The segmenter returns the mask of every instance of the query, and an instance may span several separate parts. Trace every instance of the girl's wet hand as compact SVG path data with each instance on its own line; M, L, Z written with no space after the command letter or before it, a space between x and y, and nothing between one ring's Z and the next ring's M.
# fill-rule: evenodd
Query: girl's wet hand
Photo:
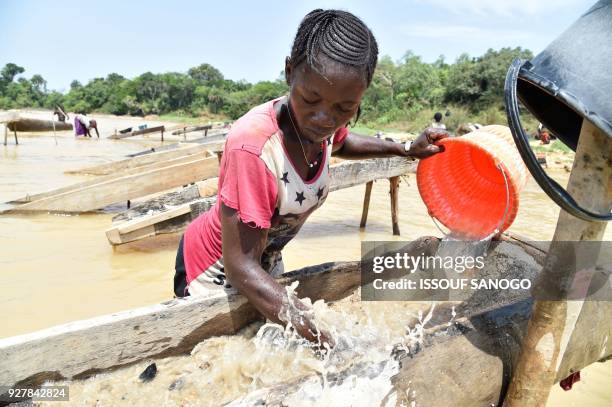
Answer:
M450 136L447 131L440 129L432 128L428 128L420 134L414 141L410 147L410 149L407 153L409 156L417 158L425 158L444 151L444 147L434 144L438 141Z

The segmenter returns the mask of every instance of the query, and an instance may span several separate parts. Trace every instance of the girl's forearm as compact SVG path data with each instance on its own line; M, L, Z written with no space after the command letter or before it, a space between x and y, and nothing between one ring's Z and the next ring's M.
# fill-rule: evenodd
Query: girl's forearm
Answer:
M404 148L404 144L377 138L375 137L363 136L351 133L346 139L341 149L335 152L334 155L341 158L352 159L357 159L378 158L394 156L408 156Z

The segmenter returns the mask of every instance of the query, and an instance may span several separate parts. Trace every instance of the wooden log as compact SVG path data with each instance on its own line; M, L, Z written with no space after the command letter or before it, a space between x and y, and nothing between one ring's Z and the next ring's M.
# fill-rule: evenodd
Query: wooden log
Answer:
M161 125L162 126L158 126L142 129L144 130L138 130L122 134L120 133L116 133L107 137L110 139L122 139L132 137L134 136L147 134L157 132L161 132L162 142L163 140L163 134L165 130L165 126Z
M393 234L398 236L400 235L399 224L398 203L399 187L400 179L398 175L394 177L389 178L390 186L390 191L391 215Z
M128 175L117 176L113 175L105 176L100 180L93 180L46 193L36 195L30 202L19 205L5 212L15 213L37 211L64 212L85 212L95 210L117 202L121 202L194 182L200 180L218 176L218 164L215 156L202 157L198 156L189 156L126 171Z
M4 339L0 339L0 383L7 385L40 385L44 380L78 379L150 358L159 358L187 353L199 342L213 336L233 334L246 325L262 317L243 296L220 293L211 297L175 299L163 303L62 325L29 334ZM351 293L360 283L359 262L330 263L302 269L288 274L278 281L282 284L300 281L298 292L301 297L331 301L340 299Z
M107 238L111 244L117 245L161 234L181 232L195 218L212 207L216 201L216 197L202 197L196 187L186 187L180 194L172 193L165 197L158 197L142 205L134 206L129 210L113 218L113 226L106 231ZM345 161L330 167L330 192L375 180L389 177L415 170L414 162L400 158L386 158L355 161ZM123 221L129 221L129 231L123 231L122 226ZM164 214L168 209L172 210L170 214ZM141 229L137 225L142 225Z
M368 213L371 194L371 192L373 185L373 181L371 181L366 183L366 187L365 191L363 204L362 215L360 223L360 228L364 228L366 225Z
M74 126L70 123L57 121L37 119L32 118L18 117L10 120L6 122L6 125L9 130L16 132L16 131L29 132L40 132L53 131L55 124L55 129L59 131L66 130L72 130Z
M600 314L602 307L609 310L606 303L601 303L578 301L543 301L536 301L518 364L503 406L538 406L546 404L550 389L559 373L565 374L569 372L561 370L563 359L568 352L573 333L582 337L584 332L577 330L582 319L595 325L601 323L593 317ZM584 120L582 126L574 162L567 189L577 203L595 213L609 213L612 208L612 166L610 162L612 151L612 140L588 121ZM558 292L567 295L578 271L565 266L568 241L601 241L606 227L606 222L589 222L573 217L565 211L561 211L551 246L548 259L542 272L541 279ZM573 369L580 369L580 363L571 363ZM592 258L592 267L596 264L597 258ZM609 314L604 319L610 320ZM585 269L591 265L584 264Z

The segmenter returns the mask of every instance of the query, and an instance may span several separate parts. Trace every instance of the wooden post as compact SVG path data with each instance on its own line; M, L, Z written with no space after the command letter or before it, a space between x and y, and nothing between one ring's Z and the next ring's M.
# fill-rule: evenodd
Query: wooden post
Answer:
M162 126L161 133L161 140L163 143L164 139L164 129Z
M373 185L373 181L371 181L366 183L366 187L363 204L362 215L360 223L360 228L364 228L366 225L368 213L371 194L371 192Z
M526 336L523 341L519 359L504 402L504 407L540 406L545 405L566 349L583 307L585 301L564 301L536 300L534 305ZM609 213L612 206L612 166L610 160L612 152L612 140L589 122L584 119L582 126L574 163L567 190L579 205L587 209L599 213ZM553 239L540 279L547 282L547 288L551 285L561 293L568 293L576 273L564 267L564 241L601 241L606 227L606 222L589 222L581 220L561 211ZM584 309L598 307L598 303L593 303ZM581 319L589 317L585 314Z
M5 147L7 145L8 131L8 127L6 123L4 125L5 130L4 133L4 143Z
M398 218L398 193L400 180L400 176L397 176L389 178L390 184L391 213L393 231L393 235L399 236L400 234Z
M204 131L204 137L207 137L208 128L207 127Z
M18 141L17 132L15 128L14 132L14 136L16 145L18 145Z

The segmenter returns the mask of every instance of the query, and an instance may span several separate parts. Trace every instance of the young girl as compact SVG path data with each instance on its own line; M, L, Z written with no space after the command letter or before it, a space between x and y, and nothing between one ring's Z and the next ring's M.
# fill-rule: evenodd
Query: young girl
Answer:
M359 116L362 97L372 80L377 61L378 51L376 40L370 30L359 18L345 11L317 9L305 16L298 29L290 55L285 62L285 74L290 90L288 95L255 107L236 122L228 135L220 167L217 203L189 225L179 246L176 262L175 289L176 296L195 295L208 295L219 290L238 290L267 318L280 323L278 315L287 296L285 289L273 279L283 272L281 250L298 232L310 214L323 204L329 191L329 161L331 155L357 159L392 156L424 158L440 151L433 143L447 135L442 131L428 130L412 143L405 145L349 133L347 126L350 120ZM293 324L299 334L312 341L316 341L315 330L311 321L298 318ZM324 333L321 341L330 342Z

